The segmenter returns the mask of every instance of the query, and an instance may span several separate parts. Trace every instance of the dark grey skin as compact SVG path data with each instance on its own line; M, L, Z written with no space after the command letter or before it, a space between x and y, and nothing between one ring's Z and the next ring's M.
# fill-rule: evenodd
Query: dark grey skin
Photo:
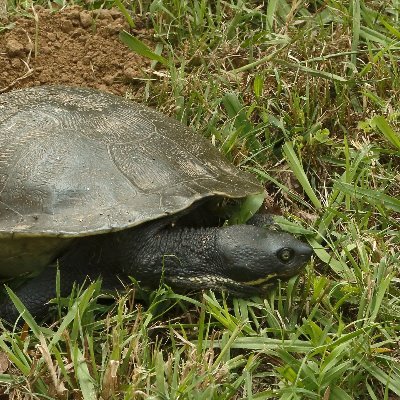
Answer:
M109 234L77 238L75 242L58 260L61 279L61 297L69 296L74 283L82 284L88 276L91 280L101 277L105 288L115 288L128 276L132 276L144 286L157 287L162 276L165 282L175 288L188 290L210 288L227 290L239 296L250 296L260 294L264 285L271 279L275 277L283 278L295 275L311 257L312 251L311 247L286 233L249 225L237 225L222 227L196 228L188 227L174 227L161 220L146 225ZM32 279L15 292L32 315L41 318L49 313L47 302L56 296L55 280L57 268L56 263L46 268L43 273ZM8 299L0 307L0 317L10 322L16 321L19 315L12 302Z

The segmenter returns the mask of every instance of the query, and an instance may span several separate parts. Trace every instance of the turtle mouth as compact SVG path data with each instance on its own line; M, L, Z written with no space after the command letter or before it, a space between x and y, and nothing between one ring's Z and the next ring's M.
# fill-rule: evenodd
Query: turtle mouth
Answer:
M275 281L280 278L286 278L277 273L273 273L251 281L242 282L233 280L231 278L218 275L208 274L196 276L180 276L168 277L168 282L174 287L192 290L210 289L221 290L226 290L235 295L242 296L255 295L259 295L267 289Z

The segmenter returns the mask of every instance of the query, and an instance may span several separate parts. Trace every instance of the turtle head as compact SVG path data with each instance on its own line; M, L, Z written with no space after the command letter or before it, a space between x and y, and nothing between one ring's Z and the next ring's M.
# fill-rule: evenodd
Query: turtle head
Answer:
M270 281L278 278L285 279L297 274L309 260L313 252L311 247L307 244L298 240L293 236L284 232L274 231L259 227L248 225L237 225L222 228L219 232L217 239L217 246L219 250L223 268L222 273L227 280L228 288L232 286L231 290L239 292L242 290L246 292L263 286Z
M213 229L213 235L202 236L202 240L196 242L197 247L185 252L186 256L177 258L176 268L171 268L172 263L165 269L171 272L166 274L166 279L178 289L202 289L206 288L225 289L238 296L250 296L262 293L269 284L277 279L287 279L299 272L309 260L312 254L312 248L288 233L270 230L250 225L234 225L225 227ZM185 241L181 241L179 247L185 248ZM186 257L189 256L189 261L182 262Z

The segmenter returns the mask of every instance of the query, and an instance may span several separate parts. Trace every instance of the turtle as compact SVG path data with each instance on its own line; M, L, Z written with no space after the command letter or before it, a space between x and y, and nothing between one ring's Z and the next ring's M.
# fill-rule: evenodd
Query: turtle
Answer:
M15 292L34 317L42 317L48 313L48 301L56 296L56 274L60 270L61 296L68 296L74 284L101 277L104 287L113 287L130 276L145 287L157 287L161 279L167 284L180 290L196 290L211 288L227 291L239 296L249 297L261 294L270 278L287 278L297 274L311 258L312 249L308 244L283 231L267 229L259 223L226 225L216 211L231 201L241 201L249 196L263 193L264 189L255 176L239 169L221 155L217 148L205 138L176 120L146 106L116 95L94 89L69 86L39 86L8 92L0 96L0 278L11 278L27 275L29 279ZM8 298L0 306L0 317L8 321L16 321L20 315Z

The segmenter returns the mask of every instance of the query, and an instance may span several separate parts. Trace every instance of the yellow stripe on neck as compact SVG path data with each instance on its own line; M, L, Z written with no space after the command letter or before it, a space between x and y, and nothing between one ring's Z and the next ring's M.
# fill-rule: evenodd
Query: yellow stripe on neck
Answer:
M240 282L243 284L249 285L251 286L255 286L260 285L264 283L277 276L277 274L275 273L273 274L267 275L266 277L257 279L252 281Z

